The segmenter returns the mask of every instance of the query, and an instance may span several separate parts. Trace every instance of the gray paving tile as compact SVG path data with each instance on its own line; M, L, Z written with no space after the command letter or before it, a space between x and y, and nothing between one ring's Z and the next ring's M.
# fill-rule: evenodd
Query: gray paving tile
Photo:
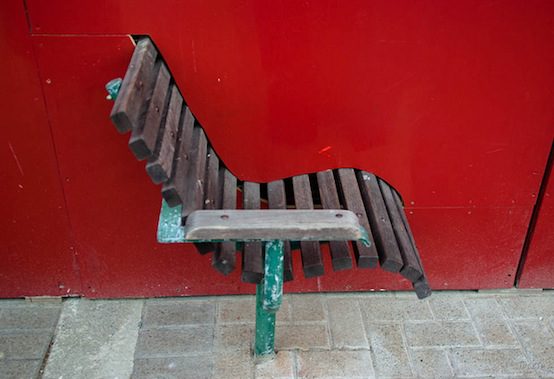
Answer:
M133 363L133 355L140 322L143 300L125 300L121 301L101 300L69 299L64 301L62 311L56 332L56 336L45 369L44 378L109 377L129 377L132 371Z
M554 377L554 337L545 324L541 322L531 321L514 321L513 326L529 358L529 362L532 368L542 377Z
M325 315L322 301L323 297L321 294L300 294L296 295L290 295L289 300L291 308L291 317L294 322L305 321L325 321Z
M9 378L26 379L32 379L37 378L39 369L43 360L0 360L0 378L11 379Z
M52 338L52 333L48 331L19 331L21 332L0 333L0 359L27 359L31 360L36 359L42 359L47 350Z
M156 327L161 326L174 326L196 324L213 324L215 319L215 302L185 299L173 300L164 300L147 301L143 313L143 323L142 328Z
M284 325L281 327L276 328L275 344L276 350L282 350L299 349L303 350L314 349L329 349L330 347L327 325L317 324L304 324L302 325Z
M216 351L233 350L249 350L253 344L253 336L255 328L253 324L249 323L250 324L220 324L216 326L215 335L214 347Z
M453 376L453 373L445 351L437 349L418 349L411 351L411 361L417 377L432 378L448 378Z
M248 351L227 351L223 352L218 352L214 357L214 370L213 379L228 379L235 378L239 379L246 378L244 379L252 378L254 374L254 360L252 354Z
M333 348L368 348L369 346L358 302L356 299L328 298L327 305L329 316L329 323Z
M213 326L203 325L197 325L171 329L154 329L140 330L135 353L135 358L157 358L190 355L196 355L210 352L213 350L214 332Z
M235 299L223 300L219 301L218 307L217 323L236 323L255 322L255 296L250 296L248 297L239 297Z
M368 324L366 328L369 338L371 349L373 364L378 377L408 377L413 375L410 367L409 357L402 333L402 325L399 323L376 323L374 324Z
M463 299L459 297L449 298L443 296L437 298L431 297L428 301L435 319L440 320L468 320L469 316L463 303Z
M469 311L482 342L486 345L517 345L517 341L510 330L500 307L495 298L477 298L464 300Z
M24 306L4 308L0 309L0 330L11 329L52 329L56 326L60 312L61 306L56 307L35 305L27 305L29 306Z
M499 375L520 376L533 375L533 371L529 366L521 349L473 349L459 348L450 350L449 356L452 363L455 375L461 377L490 376Z
M255 365L255 379L294 379L294 362L295 358L293 352L285 351L281 351L276 354L274 359L263 361Z
M407 322L405 326L407 341L410 346L434 347L455 346L480 346L479 340L471 322L461 321L446 321L442 322L432 321L430 322Z
M132 376L133 379L155 379L159 378L206 379L212 378L214 368L213 357L210 355L203 355L199 356L180 357L160 358L148 358L135 360Z
M391 298L385 297L376 297L374 298L364 298L359 300L360 307L366 321L391 321L414 320L432 320L433 318L429 307L427 301Z
M537 295L533 296L500 297L498 300L503 307L507 317L515 319L520 318L536 318L549 317L554 314L554 296L542 296Z
M299 352L297 355L298 359L297 374L297 378L347 378L351 379L358 378L371 378L375 377L369 352L365 350L355 351L313 351Z

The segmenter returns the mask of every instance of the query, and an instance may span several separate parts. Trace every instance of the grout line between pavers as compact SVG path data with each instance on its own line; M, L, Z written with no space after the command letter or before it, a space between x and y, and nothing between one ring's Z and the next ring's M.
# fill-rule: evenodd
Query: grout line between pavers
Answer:
M466 302L465 304L465 299L462 299L462 304L466 312L469 316L469 320L476 335L479 342L482 346L486 346L486 345L483 340L480 332L476 327L474 318L472 314L467 307Z
M328 337L329 342L330 350L333 350L335 346L334 339L332 335L331 328L331 321L328 308L328 304L326 299L320 301L323 309L323 313L326 321L326 330Z
M400 331L402 340L404 347L404 349L408 358L408 363L412 376L416 376L416 371L413 362L413 358L410 351L406 332L405 327L405 322L401 322L400 327Z

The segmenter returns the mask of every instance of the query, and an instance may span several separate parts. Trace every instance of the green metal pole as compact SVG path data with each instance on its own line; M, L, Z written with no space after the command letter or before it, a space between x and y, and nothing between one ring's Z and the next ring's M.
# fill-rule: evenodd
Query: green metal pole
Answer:
M265 252L265 267L264 278L261 283L256 286L256 324L255 355L260 357L274 354L275 322L275 316L282 302L283 286L283 264L284 256L283 241L271 241L266 243Z

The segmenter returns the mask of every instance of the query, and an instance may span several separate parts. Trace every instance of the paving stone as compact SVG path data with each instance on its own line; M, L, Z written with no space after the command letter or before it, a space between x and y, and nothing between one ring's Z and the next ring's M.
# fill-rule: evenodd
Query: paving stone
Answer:
M473 349L459 348L450 350L449 356L454 370L455 375L462 377L487 376L501 375L520 376L532 375L534 373L529 366L521 349Z
M214 346L215 350L221 351L226 350L250 350L253 342L254 325L250 323L248 324L221 324L216 326Z
M327 300L327 305L329 316L329 323L333 348L367 348L369 347L358 302L356 299L351 299L331 298Z
M413 320L432 320L433 318L429 307L427 301L391 298L383 297L377 297L373 298L368 298L360 299L359 302L362 312L366 321L390 321Z
M318 324L305 324L303 325L284 325L281 327L276 328L275 345L277 350L281 350L300 349L304 350L311 349L329 349L330 346L328 333L326 325Z
M252 355L249 351L227 351L223 352L217 352L214 356L214 372L213 379L228 379L235 378L239 379L246 378L244 379L252 378L254 374L254 359Z
M33 379L38 377L38 372L42 362L42 360L0 360L0 378L4 378L8 379L10 378L25 379Z
M292 319L294 322L305 321L323 321L326 319L322 301L323 297L319 294L314 295L312 294L302 294L298 295L291 295L289 298L291 309Z
M436 349L419 349L411 351L411 356L412 366L414 369L417 377L447 378L452 377L453 373L445 351Z
M213 324L215 315L215 303L207 301L202 301L186 299L180 300L156 300L146 302L143 314L143 323L142 328L156 327L161 326L175 326L195 324Z
M515 297L499 298L498 302L503 306L506 317L515 319L520 318L537 318L548 317L554 314L554 296L519 296Z
M410 346L434 347L455 346L480 346L479 340L471 322L461 321L446 321L442 322L434 321L429 322L407 322L405 326L407 341Z
M0 309L0 330L11 329L54 329L57 323L61 307L61 306L54 307L50 306L30 305L26 306L22 306L5 308Z
M504 319L502 311L497 301L493 298L475 298L466 300L465 303L480 337L482 342L486 345L517 345L517 341L509 328L507 323Z
M48 331L33 331L29 332L23 331L0 334L0 357L3 359L42 359L47 350L52 338L52 333Z
M376 323L374 324L367 324L366 328L369 338L371 348L373 363L377 377L403 377L412 376L407 349L402 334L402 325L398 323Z
M347 378L351 379L358 378L371 378L375 377L369 352L365 350L353 351L333 351L313 351L299 352L297 355L298 359L297 378Z
M230 323L234 322L236 323L255 322L255 297L251 296L247 297L237 297L236 299L226 300L221 300L218 304L218 312L217 323Z
M513 323L516 334L517 333L524 348L527 351L531 367L542 377L554 377L554 336L543 323L534 321L517 321Z
M258 379L294 379L294 353L287 351L281 351L276 354L275 359L266 360L258 363L255 367L255 378Z
M133 365L133 357L141 316L143 300L125 300L121 301L107 300L70 299L64 301L59 323L56 332L56 336L45 369L43 378L93 378L116 377L125 378L131 376Z
M469 316L463 303L463 299L458 297L452 298L441 297L435 298L431 297L428 301L435 319L440 320L468 320Z
M180 356L186 355L206 353L213 350L214 332L213 326L203 325L196 325L179 328L148 329L140 331L136 347L135 357L140 358Z
M286 324L291 322L292 318L291 314L292 312L291 308L290 297L284 295L282 303L276 315L276 325Z
M214 368L213 357L210 355L203 355L199 356L180 357L160 358L148 358L135 360L132 378L135 379L180 378L185 379L207 379L212 378Z

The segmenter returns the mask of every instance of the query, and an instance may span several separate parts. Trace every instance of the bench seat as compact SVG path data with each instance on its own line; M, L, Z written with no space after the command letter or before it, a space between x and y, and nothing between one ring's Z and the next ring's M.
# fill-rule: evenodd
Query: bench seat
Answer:
M115 101L110 117L120 133L131 132L129 147L138 160L146 160L146 170L153 183L160 184L162 197L170 207L182 206L182 221L185 226L192 212L199 210L300 210L321 209L353 211L368 234L370 246L358 241L285 241L284 266L284 280L293 280L292 254L300 250L304 277L316 277L324 274L321 245L329 245L333 270L338 271L358 267L363 269L380 267L384 270L397 273L411 282L419 298L425 298L431 293L399 193L385 181L371 173L353 168L342 168L305 174L265 183L258 183L240 180L225 165L217 155L203 129L189 109L166 64L150 39L142 38L138 42L127 71L119 89L113 96ZM213 254L212 263L214 268L224 274L232 272L236 266L237 250L241 252L242 281L259 284L264 274L264 256L263 241L252 241L238 243L228 241L216 243L195 243L200 254Z

